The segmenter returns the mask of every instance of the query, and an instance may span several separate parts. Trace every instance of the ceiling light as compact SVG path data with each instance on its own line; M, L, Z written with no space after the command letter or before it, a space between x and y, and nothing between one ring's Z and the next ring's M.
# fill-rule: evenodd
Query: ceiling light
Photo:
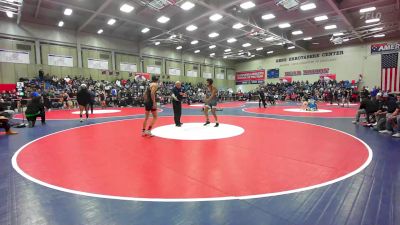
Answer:
M255 5L252 1L249 1L245 2L241 4L240 5L241 8L244 9L249 9L254 7Z
M199 41L198 40L194 40L190 43L193 45L198 44Z
M293 31L292 34L293 35L299 35L304 33L300 30L295 30L297 31Z
M376 18L372 19L369 19L364 22L366 23L373 23L381 21L380 20L380 18Z
M280 26L278 27L282 29L287 28L292 26L288 23L284 23L277 25Z
M343 36L345 34L341 32L337 32L339 33L333 33L333 36L336 36L334 37L339 36Z
M296 47L294 46L290 46L286 49L294 49Z
M197 29L198 29L198 27L194 25L190 25L186 27L186 30L189 31L193 31Z
M236 29L240 29L244 27L244 25L240 23L237 23L233 25L232 28Z
M348 42L349 40L350 39L347 38L343 39L343 42Z
M184 10L188 10L192 9L195 5L195 4L189 1L187 1L183 3L180 7Z
M116 20L112 18L113 19L109 19L107 23L108 25L112 25L116 23Z
M155 42L156 47L157 46L160 45L160 42Z
M376 10L376 7L370 7L366 8L360 9L360 13L362 13L374 11Z
M96 32L99 34L103 33L103 29L100 29Z
M212 15L208 18L212 21L217 21L223 18L223 16L219 14L218 15L217 13Z
M241 52L239 53L237 54L239 55L243 55L245 53Z
M286 43L284 42L280 42L275 45L282 46Z
M216 45L213 45L209 46L209 49L212 49L216 48Z
M146 33L151 30L148 28L144 28L140 31L143 33Z
M256 51L259 51L263 50L263 47L259 47L261 48L257 48Z
M235 38L231 38L226 41L229 43L233 43L237 41Z
M73 10L69 8L66 8L64 11L64 15L70 16L72 14Z
M173 39L177 37L174 33L173 35L170 36L169 39Z
M215 56L215 53L211 53L210 56Z
M311 43L314 45L319 45L319 43L315 42Z
M312 37L305 37L307 38L303 38L303 40L307 41L308 40L312 40Z
M224 59L228 58L226 57L228 56L223 56Z
M237 52L243 52L245 50L240 50Z
M13 13L10 11L6 11L6 13L7 17L12 18L13 17Z
M300 8L301 10L305 11L313 9L317 8L315 7L317 6L313 3L307 3L309 4L301 5Z
M266 14L262 16L262 19L265 20L269 20L275 18L275 15L273 14Z
M268 51L267 54L271 54L275 52L273 51Z
M182 49L182 46L177 46L176 49L178 50Z
M231 52L231 49L225 49L224 52Z
M256 56L254 55L249 56L252 58Z
M379 31L383 29L383 27L376 27L378 28L373 28L369 30L371 31Z
M59 21L58 25L59 27L63 27L64 23L63 21Z
M171 19L165 16L162 16L160 17L156 20L160 23L166 23Z
M194 53L199 53L201 51L199 50L195 50Z
M328 25L323 28L327 30L335 29L338 27L335 25Z
M134 9L134 7L128 4L124 4L120 7L120 11L127 13L129 13L133 11Z
M246 43L241 46L243 47L249 47L253 44L247 43Z
M318 16L313 19L318 22L319 21L323 21L328 19L328 16L324 15L320 16Z
M219 36L219 34L215 32L213 32L208 35L210 38L214 38Z
M385 37L385 34L378 34L373 36L374 38Z
M274 40L274 37L270 36L272 37L265 38L265 41L270 41Z

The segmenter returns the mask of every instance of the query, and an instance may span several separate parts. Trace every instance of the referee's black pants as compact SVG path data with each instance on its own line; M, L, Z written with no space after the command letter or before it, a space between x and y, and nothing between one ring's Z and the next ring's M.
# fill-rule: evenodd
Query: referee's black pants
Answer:
M266 99L264 98L259 98L259 108L261 108L261 103L262 103L264 108L266 108Z
M174 119L174 121L176 125L180 125L181 123L180 118L181 120L182 108L182 103L179 101L172 101L173 105Z

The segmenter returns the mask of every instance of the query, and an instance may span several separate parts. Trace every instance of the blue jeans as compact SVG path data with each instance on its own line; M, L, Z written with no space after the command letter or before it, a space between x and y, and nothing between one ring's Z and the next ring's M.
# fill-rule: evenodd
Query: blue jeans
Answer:
M392 130L396 133L400 133L400 115L398 115L394 118L388 118L386 124L386 129L392 131ZM397 127L398 128L394 129L393 125L392 125L395 120L397 123Z

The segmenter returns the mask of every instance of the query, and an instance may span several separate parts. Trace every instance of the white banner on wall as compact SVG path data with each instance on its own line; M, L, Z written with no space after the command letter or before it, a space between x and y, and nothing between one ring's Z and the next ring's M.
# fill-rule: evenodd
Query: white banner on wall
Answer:
M108 70L109 68L109 62L108 60L94 59L88 59L88 68L93 69Z
M137 72L137 65L132 63L122 62L120 64L120 71L127 72Z
M197 71L192 70L188 70L187 72L187 76L190 77L197 77Z
M221 80L225 79L225 74L223 73L217 73L216 75L216 79L220 79Z
M228 75L228 80L235 80L235 75Z
M181 70L177 68L169 68L168 74L174 76L180 76L181 74Z
M156 74L161 74L161 68L157 66L147 66L147 73Z
M29 52L17 51L0 49L0 62L13 63L26 64L30 64L30 57Z
M58 55L48 54L48 65L53 66L71 67L73 67L73 58L72 56L68 56Z
M210 72L203 72L203 78L212 78L212 73Z

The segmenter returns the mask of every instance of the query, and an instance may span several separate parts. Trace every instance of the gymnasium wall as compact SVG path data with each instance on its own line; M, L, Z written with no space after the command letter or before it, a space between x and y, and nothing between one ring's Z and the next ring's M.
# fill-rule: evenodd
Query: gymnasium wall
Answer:
M71 30L61 29L37 24L25 23L18 25L12 22L2 21L0 24L0 49L29 52L30 64L6 63L0 63L0 83L15 83L19 78L24 77L31 78L37 76L39 69L43 69L46 74L55 75L61 77L67 76L65 75L90 77L102 80L129 79L129 72L120 71L120 62L125 63L136 64L137 72L147 72L149 66L157 66L161 68L160 74L163 80L194 82L204 82L206 78L202 78L203 69L210 71L217 86L221 88L235 88L235 83L233 79L228 80L229 73L234 75L235 71L233 62L201 56L200 55L184 53L166 48L151 46L141 46L139 42L109 37L105 35L98 35L86 33L77 33ZM108 61L108 66L110 71L119 71L119 75L104 75L101 70L88 68L88 59L99 59ZM48 62L48 54L67 56L72 56L73 60L73 67L51 66ZM191 77L187 76L187 71L196 69L198 77ZM171 69L176 69L180 70L180 75L175 75L169 74ZM217 79L214 75L223 72L223 79ZM23 44L24 48L20 49Z
M244 62L237 64L236 71L246 71L260 69L267 69L279 68L280 77L284 77L286 72L320 69L329 68L329 74L337 74L337 80L358 80L360 74L363 74L363 81L362 85L370 87L376 86L380 86L381 68L381 55L371 55L371 50L370 46L374 43L364 44L351 46L334 48L327 50L317 52L301 51L297 51L290 54L280 55L273 55L269 57ZM308 75L292 76L294 81L303 81L308 80L313 82L319 80L319 75ZM307 55L318 54L321 56L317 58L302 59L289 61L289 57L294 57ZM236 88L245 91L253 90L259 85L241 85ZM267 79L266 82L279 82L279 79ZM332 53L332 52L338 55L327 56L323 56L324 53ZM277 62L277 60L286 58L285 62ZM380 41L379 43L384 43L388 41Z

